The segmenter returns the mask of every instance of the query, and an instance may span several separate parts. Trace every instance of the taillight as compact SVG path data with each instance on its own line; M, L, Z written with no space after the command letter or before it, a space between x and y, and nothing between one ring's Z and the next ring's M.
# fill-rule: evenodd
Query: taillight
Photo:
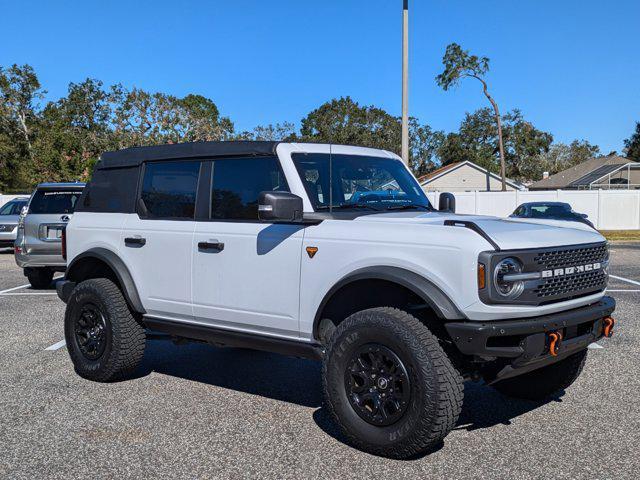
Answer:
M61 234L61 238L62 256L65 261L67 259L66 232L66 228L63 228Z

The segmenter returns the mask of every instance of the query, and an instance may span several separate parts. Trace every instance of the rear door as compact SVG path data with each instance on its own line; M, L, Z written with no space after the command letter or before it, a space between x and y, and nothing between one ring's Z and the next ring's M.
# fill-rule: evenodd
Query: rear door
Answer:
M243 158L219 158L212 162L212 185L209 202L209 221L197 221L193 242L193 297L194 315L197 321L224 328L289 337L298 337L299 281L303 229L302 225L258 222L258 196L261 191L290 191L276 156Z
M127 215L121 236L120 253L133 278L144 306L149 315L173 319L192 319L191 292L192 243L195 224L194 218L198 182L202 161L177 160L146 163L143 168L141 184L139 189L137 213Z

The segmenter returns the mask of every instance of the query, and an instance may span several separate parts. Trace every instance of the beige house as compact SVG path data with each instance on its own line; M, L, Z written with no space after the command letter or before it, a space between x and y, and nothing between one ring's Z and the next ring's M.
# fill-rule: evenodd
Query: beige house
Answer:
M425 191L455 192L472 191L501 191L502 187L500 176L495 174L476 164L470 161L464 161L450 164L442 167L430 173L423 176L418 179L420 184ZM510 179L506 179L506 184L507 190L525 190L524 186Z

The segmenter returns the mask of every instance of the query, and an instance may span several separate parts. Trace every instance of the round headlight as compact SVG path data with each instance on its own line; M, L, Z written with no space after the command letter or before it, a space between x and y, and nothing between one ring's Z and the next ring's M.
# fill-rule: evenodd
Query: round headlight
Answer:
M512 299L516 298L521 295L524 289L524 282L507 280L504 277L508 275L522 273L522 264L517 259L509 257L502 260L495 267L493 278L495 287L498 294L505 298Z

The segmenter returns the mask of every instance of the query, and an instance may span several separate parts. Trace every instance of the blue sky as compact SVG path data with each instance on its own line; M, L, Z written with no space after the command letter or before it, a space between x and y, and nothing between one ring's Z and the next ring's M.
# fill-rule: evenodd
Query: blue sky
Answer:
M29 63L35 68L51 100L64 95L69 81L78 82L89 76L109 84L116 83L179 95L196 92L214 99L223 114L231 117L240 131L260 124L289 121L297 124L306 113L330 98L349 95L362 104L375 104L398 116L400 112L401 0L217 0L184 2L172 1L35 1L23 2L0 0L3 17L0 32L0 65ZM465 113L487 105L478 84L468 81L455 91L443 92L433 82L441 67L441 57L447 44L456 41L468 50L491 58L490 87L502 111L520 107L526 118L564 142L583 138L601 146L603 153L621 149L640 117L640 2L636 0L595 1L561 0L411 0L411 61L410 113L436 129L456 130Z

